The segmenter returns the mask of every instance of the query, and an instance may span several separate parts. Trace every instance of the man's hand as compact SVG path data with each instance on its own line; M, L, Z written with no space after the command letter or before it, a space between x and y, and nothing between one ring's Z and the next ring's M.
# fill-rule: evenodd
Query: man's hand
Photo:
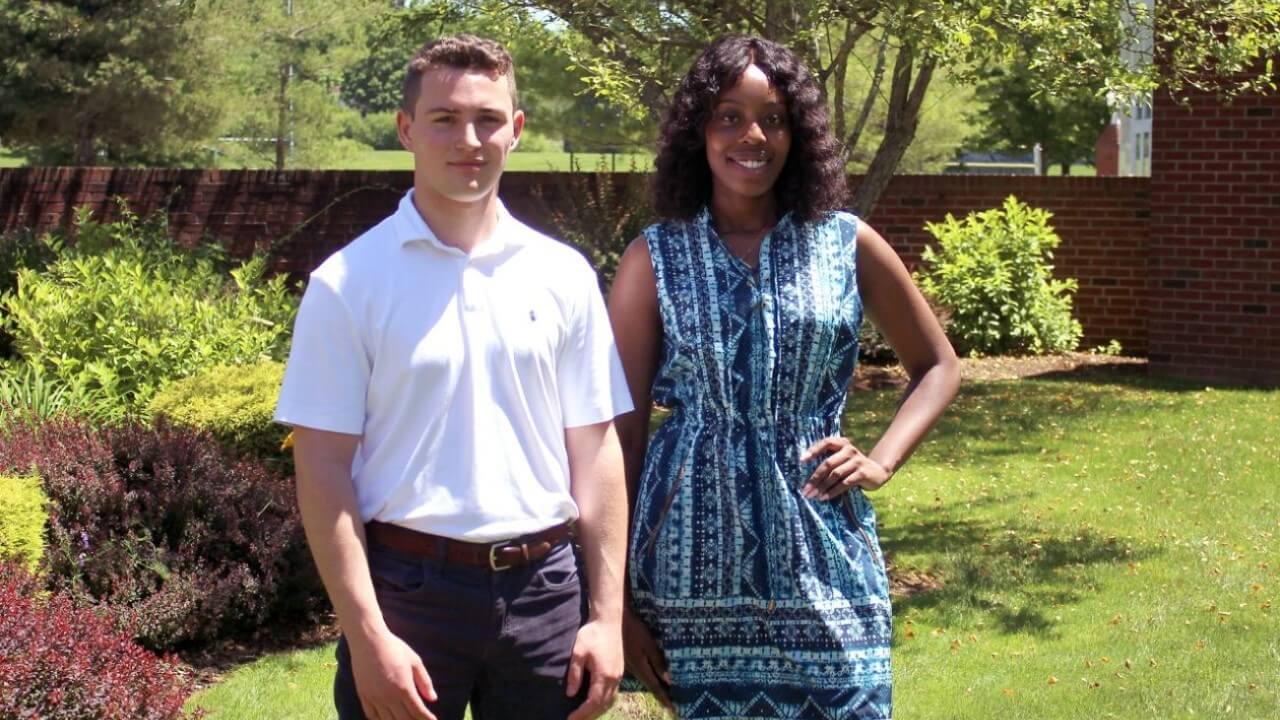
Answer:
M664 655L658 645L649 629L641 619L629 610L624 614L623 627L623 641L627 668L650 692L666 709L674 715L675 711L669 697L670 677Z
M572 697L578 693L582 683L584 671L590 674L590 686L586 700L569 716L568 720L592 720L604 714L613 704L624 667L620 626L596 620L587 622L579 629L573 649L567 677L566 695Z
M436 720L435 716L428 710L422 699L433 702L438 699L429 676L419 656L400 638L389 632L362 640L348 639L356 688L367 720Z

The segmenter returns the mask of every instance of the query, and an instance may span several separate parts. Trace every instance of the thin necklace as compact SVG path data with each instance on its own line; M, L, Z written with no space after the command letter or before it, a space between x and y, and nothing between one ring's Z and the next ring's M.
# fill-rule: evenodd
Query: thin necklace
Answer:
M721 234L721 238L722 242L729 250L732 254L740 259L749 266L753 265L753 260L759 252L763 242L763 235L757 236L761 229L751 231L739 231L732 233ZM739 248L736 243L730 242L726 236L730 234L735 235L746 235L750 238L754 237L754 241L747 244L746 247Z
M722 243L729 251L733 255L738 258L749 267L755 267L755 260L763 243L763 237L776 225L776 221L753 228L730 229L726 228L722 229L717 227L716 231ZM730 236L741 237L745 236L749 241L745 248L739 249L736 244L730 241Z

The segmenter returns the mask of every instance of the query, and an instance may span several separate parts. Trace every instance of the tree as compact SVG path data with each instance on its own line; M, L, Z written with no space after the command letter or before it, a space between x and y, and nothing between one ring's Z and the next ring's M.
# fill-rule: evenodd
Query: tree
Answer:
M585 43L581 37L565 29L553 27L530 12L498 3L466 3L446 0L415 3L378 17L370 26L367 35L368 54L348 68L342 77L342 101L364 114L385 113L399 108L405 65L412 54L428 39L451 33L470 32L498 40L509 50L516 64L520 102L535 131L582 145L636 145L647 132L648 123L629 116L613 102L594 94L583 81L583 71L575 67L568 47Z
M446 34L461 26L467 17L465 9L451 2L429 2L396 9L370 20L366 34L366 54L347 68L342 76L341 96L346 103L363 114L392 112L400 107L403 79L409 58L429 38Z
M575 55L575 64L588 70L587 81L598 94L640 112L660 116L678 79L695 54L712 38L727 32L753 33L786 44L802 56L824 87L832 108L833 124L851 157L866 139L868 123L877 104L885 107L883 133L851 204L868 214L903 158L918 128L925 97L941 67L962 83L976 81L976 68L1010 61L1022 47L1028 47L1027 68L1038 87L1061 90L1099 82L1119 97L1148 92L1160 84L1174 92L1189 86L1211 85L1229 93L1262 87L1275 80L1241 80L1237 74L1280 51L1280 0L1229 3L1218 0L1179 0L1177 12L1163 9L1155 21L1157 39L1172 48L1167 63L1151 63L1151 51L1142 49L1143 29L1153 19L1142 0L751 0L716 3L682 0L654 3L643 0L505 0L509 6L546 12L590 41ZM861 98L847 95L848 80L859 73L867 79ZM1124 47L1135 51L1147 61L1133 65L1120 55ZM868 67L855 61L868 56L876 58Z
M942 172L955 157L975 130L973 119L963 110L967 108L985 109L984 105L977 99L972 85L957 81L943 68L935 77L921 106L918 126L895 172L905 174L932 174ZM873 160L883 136L887 103L877 101L869 114L859 145L846 153L849 171L857 173L864 172ZM859 74L846 81L846 97L864 97L867 79ZM862 64L870 66L875 61L874 56L862 58Z
M189 163L204 155L221 113L215 86L215 61L197 30L195 3L185 0L0 0L0 140L40 161L80 165Z
M1109 121L1111 112L1100 86L1092 88L1068 88L1059 92L1038 90L1025 64L1012 63L1007 66L986 71L977 86L977 97L986 104L984 112L972 114L980 127L971 140L975 147L1011 152L1020 152L1039 144L1045 157L1044 172L1051 163L1061 164L1063 176L1070 174L1070 167L1075 161L1092 155L1099 135Z
M241 150L239 160L251 164L269 163L277 169L322 165L358 148L357 144L342 137L341 130L352 111L339 103L339 87L344 71L366 54L365 29L391 7L385 0L208 0L211 11L210 34L227 60L229 80L236 89L224 130Z

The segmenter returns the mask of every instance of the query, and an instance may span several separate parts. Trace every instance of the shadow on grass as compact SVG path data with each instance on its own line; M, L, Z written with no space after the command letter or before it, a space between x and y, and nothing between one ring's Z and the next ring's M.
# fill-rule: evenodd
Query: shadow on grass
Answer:
M1137 390L1157 390L1175 392L1184 392L1202 390L1207 387L1218 389L1241 389L1238 385L1191 380L1149 374L1148 365L1144 363L1118 363L1114 364L1081 365L1071 369L1049 371L1027 376L1026 380L1056 381L1082 383L1101 386L1115 386Z
M1050 528L974 518L974 509L981 504L1017 502L1017 498L1002 498L950 504L929 509L922 515L892 514L881 533L887 556L908 555L929 557L934 566L927 569L941 586L893 599L896 615L916 610L942 611L944 621L962 619L966 616L1002 633L1053 637L1057 610L1102 590L1095 569L1109 566L1119 569L1160 554L1160 548L1135 546L1131 541L1085 529Z
M336 619L329 615L318 622L278 622L263 627L252 633L243 636L223 639L202 647L185 649L179 653L184 663L192 668L200 686L212 685L228 673L241 666L247 665L268 655L312 649L336 641L339 635Z

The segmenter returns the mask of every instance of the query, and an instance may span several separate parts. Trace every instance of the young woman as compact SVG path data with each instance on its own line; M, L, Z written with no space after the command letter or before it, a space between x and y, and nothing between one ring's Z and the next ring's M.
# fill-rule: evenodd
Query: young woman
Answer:
M872 228L840 209L846 198L843 164L816 81L791 52L762 38L726 37L706 48L683 80L663 124L657 164L655 207L662 221L646 229L624 253L609 300L615 332L637 411L619 419L633 509L628 569L631 610L623 623L628 669L681 718L887 718L891 717L890 612L888 585L871 505L863 492L881 488L916 447L952 398L958 385L958 362L940 327L893 250ZM858 352L858 332L865 311L890 343L912 378L894 420L868 452L841 434L840 420ZM649 440L649 409L655 401L672 412Z

